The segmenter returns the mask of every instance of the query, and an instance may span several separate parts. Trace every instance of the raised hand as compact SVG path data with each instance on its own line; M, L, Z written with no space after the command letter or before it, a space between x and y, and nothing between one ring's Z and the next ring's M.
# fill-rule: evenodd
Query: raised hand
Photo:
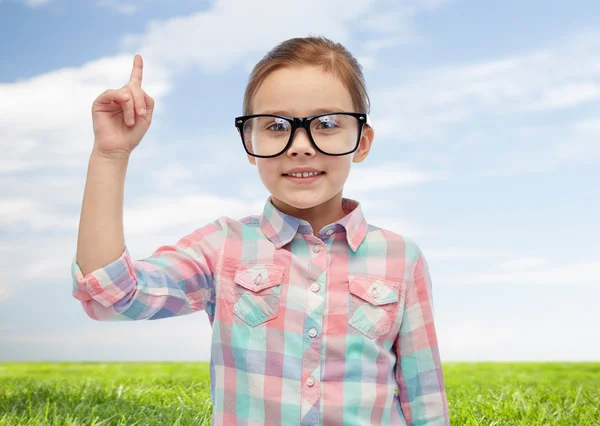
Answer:
M142 83L143 61L141 55L135 55L133 66L129 82L119 89L108 89L97 97L92 104L93 127L95 138L93 151L103 156L113 158L128 158L131 153L138 145L150 126L155 103L153 98L142 89Z

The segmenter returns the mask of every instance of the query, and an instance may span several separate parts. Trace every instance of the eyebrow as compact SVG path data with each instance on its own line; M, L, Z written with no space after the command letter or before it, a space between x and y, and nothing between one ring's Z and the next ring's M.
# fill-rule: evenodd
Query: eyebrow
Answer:
M341 108L334 106L330 106L332 107L320 108L314 109L310 115L317 115L322 113L335 112L348 112ZM289 111L283 110L269 110L262 112L256 112L256 114L270 114L274 115L293 116Z

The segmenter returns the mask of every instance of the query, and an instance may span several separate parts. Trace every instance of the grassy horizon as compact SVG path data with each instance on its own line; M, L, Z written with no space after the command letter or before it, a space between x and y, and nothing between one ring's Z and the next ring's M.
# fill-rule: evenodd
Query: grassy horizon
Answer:
M0 362L0 425L184 425L209 425L211 416L209 362ZM566 425L600 425L600 363L585 362L444 362L443 367L452 425Z

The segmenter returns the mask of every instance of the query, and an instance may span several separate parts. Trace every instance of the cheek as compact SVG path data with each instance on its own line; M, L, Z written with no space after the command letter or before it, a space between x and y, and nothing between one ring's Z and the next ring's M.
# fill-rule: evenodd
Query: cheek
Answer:
M277 163L273 161L269 161L268 159L257 159L256 164L260 178L264 181L272 181L278 178L278 167Z
M345 178L347 177L350 171L351 166L352 162L351 163L351 158L347 158L343 157L344 158L339 158L334 160L329 163L327 169L329 174L334 177Z

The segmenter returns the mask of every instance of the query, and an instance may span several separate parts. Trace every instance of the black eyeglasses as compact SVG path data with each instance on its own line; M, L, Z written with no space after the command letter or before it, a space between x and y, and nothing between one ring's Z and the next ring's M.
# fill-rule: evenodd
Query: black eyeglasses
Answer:
M307 132L311 143L316 150L326 155L335 156L346 155L355 152L358 148L363 126L367 121L366 113L340 112L332 112L301 118L267 114L258 114L235 117L235 125L242 140L242 144L248 155L261 158L271 158L283 154L291 145L295 131L299 128L304 128Z

